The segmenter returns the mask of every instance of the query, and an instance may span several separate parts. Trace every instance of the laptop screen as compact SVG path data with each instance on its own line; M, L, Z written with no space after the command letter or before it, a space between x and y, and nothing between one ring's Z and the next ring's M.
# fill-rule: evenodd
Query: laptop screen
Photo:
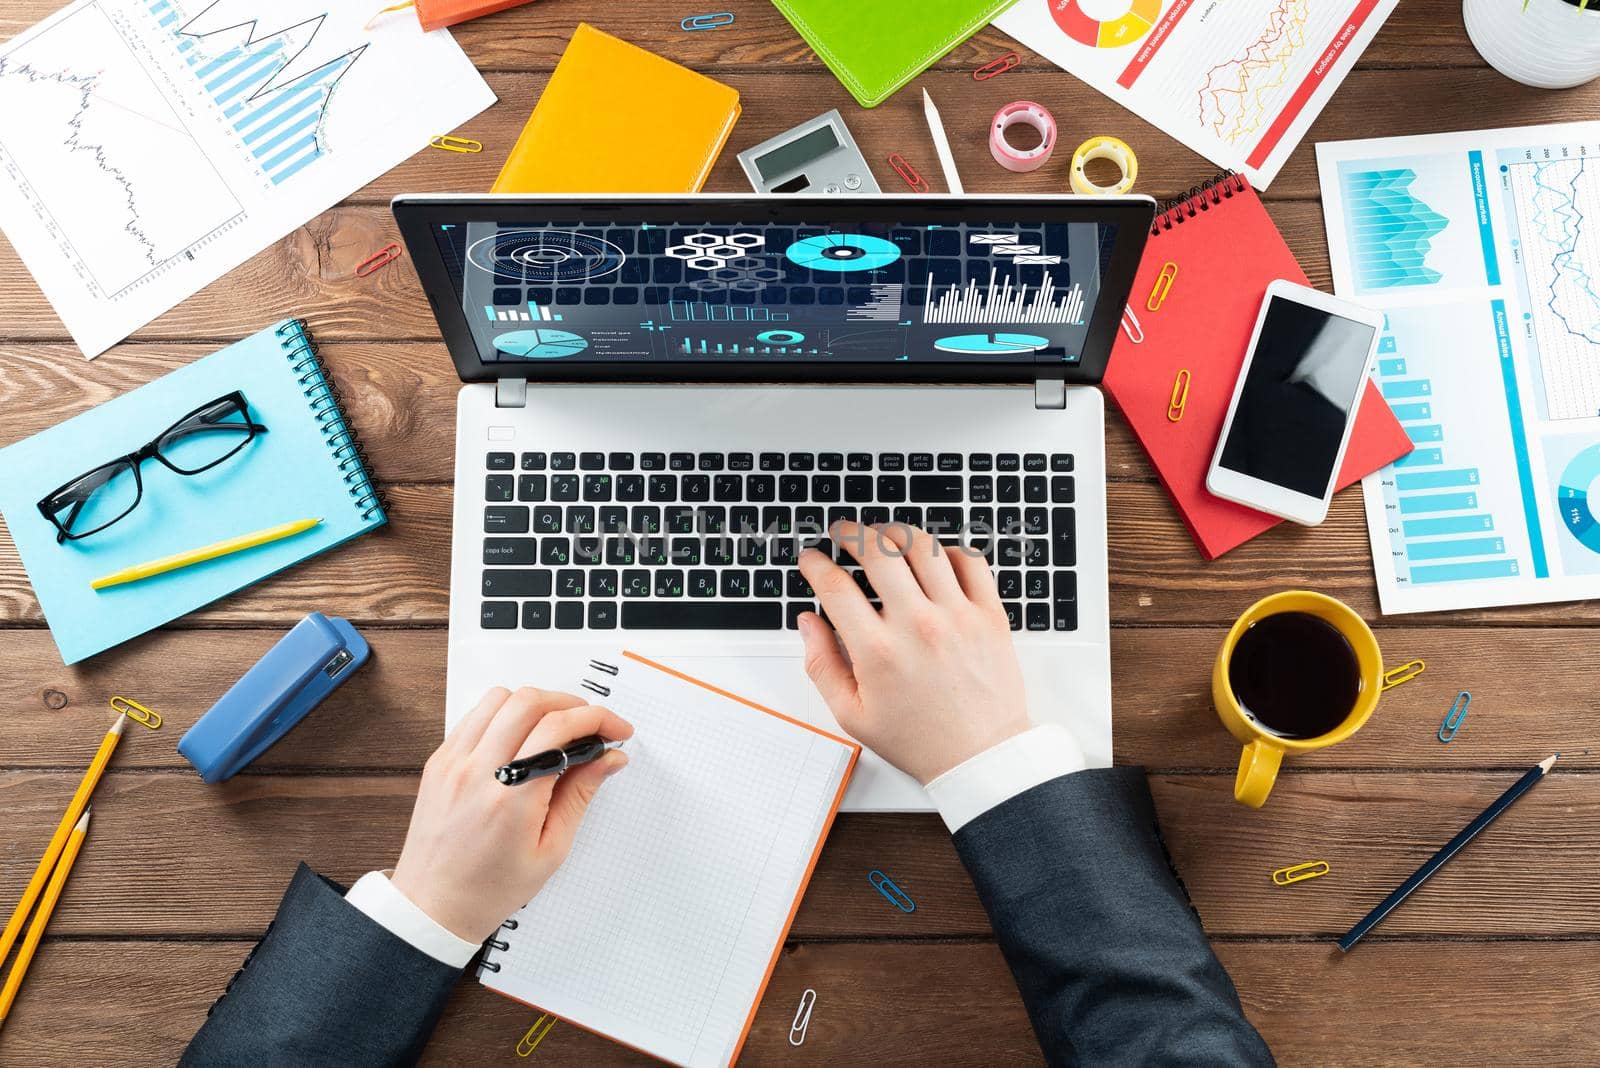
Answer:
M1079 363L1119 226L1101 222L1045 222L1016 213L963 222L922 223L741 220L601 224L558 217L534 221L433 222L432 233L482 362L502 364L578 360L589 362L981 363L992 362Z

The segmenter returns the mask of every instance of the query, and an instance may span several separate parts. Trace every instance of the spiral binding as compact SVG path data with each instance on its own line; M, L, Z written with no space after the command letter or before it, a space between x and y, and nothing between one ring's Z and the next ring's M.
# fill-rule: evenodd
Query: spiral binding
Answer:
M483 945L478 961L478 976L487 971L498 973L501 969L501 965L497 962L488 960L488 953L495 951L504 951L509 949L510 944L509 939L498 939L491 936ZM518 921L513 917L501 923L500 927L509 931L515 931L518 926Z
M1151 236L1158 236L1164 230L1170 230L1238 193L1244 192L1248 187L1247 179L1231 170L1226 170L1192 188L1184 195L1161 204L1151 227Z
M376 487L367 453L344 416L341 395L327 374L325 366L303 320L294 320L280 325L275 332L292 365L292 369L337 463L338 469L350 495L363 520L384 514L389 504Z
M490 953L496 951L506 951L509 947L509 939L499 939L491 937L486 940L478 958L478 973L479 977L486 971L498 973L501 969L501 963L487 959ZM591 660L588 666L590 670L615 677L620 673L618 666L597 660ZM584 680L582 686L604 696L610 696L610 688L589 680ZM513 917L503 922L500 927L509 931L515 931L518 927L518 921Z

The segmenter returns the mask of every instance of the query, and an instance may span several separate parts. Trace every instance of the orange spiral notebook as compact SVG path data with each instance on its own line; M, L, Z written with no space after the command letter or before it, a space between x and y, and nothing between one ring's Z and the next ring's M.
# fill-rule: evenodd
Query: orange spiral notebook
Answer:
M634 725L636 734L623 745L629 765L599 790L579 830L572 852L544 889L488 942L479 973L482 984L539 1010L669 1062L699 1068L727 1068L739 1055L861 751L859 744L752 703L634 652L589 661L571 691L603 702Z
M1279 518L1215 497L1206 489L1205 479L1268 283L1279 278L1307 286L1309 282L1254 190L1242 176L1225 173L1158 214L1130 296L1131 319L1125 316L1103 385L1127 419L1205 559L1213 559L1282 522ZM1340 490L1411 451L1413 444L1374 385L1368 382L1337 483ZM1191 376L1182 418L1175 422L1167 418L1176 379L1185 368ZM1155 288L1164 268L1172 278L1163 295Z
M741 112L738 91L580 22L491 190L496 193L680 193L699 192Z

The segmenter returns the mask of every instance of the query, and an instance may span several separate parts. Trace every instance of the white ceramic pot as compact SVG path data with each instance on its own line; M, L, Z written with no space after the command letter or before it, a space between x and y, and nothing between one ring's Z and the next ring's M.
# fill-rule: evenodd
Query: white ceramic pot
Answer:
M1483 58L1499 72L1520 83L1541 88L1564 88L1579 85L1600 76L1600 0L1591 0L1587 10L1562 0L1528 0L1525 9L1522 0L1463 0L1464 23L1470 39Z

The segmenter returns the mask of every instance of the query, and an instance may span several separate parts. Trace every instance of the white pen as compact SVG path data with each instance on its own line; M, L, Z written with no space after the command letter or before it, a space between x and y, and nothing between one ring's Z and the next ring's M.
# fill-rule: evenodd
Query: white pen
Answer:
M925 114L949 192L953 194L963 194L964 190L956 167L939 112L925 87L923 93Z

